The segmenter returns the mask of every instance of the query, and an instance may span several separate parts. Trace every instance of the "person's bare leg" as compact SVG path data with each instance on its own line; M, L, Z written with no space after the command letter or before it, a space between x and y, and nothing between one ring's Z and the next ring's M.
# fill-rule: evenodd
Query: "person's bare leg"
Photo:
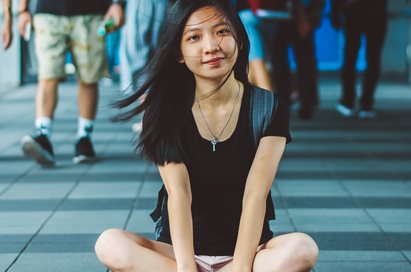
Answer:
M302 233L291 233L278 236L273 238L264 245L263 249L257 252L254 261L253 268L253 272L309 272L315 265L318 255L318 247L311 237ZM228 272L232 271L233 262L230 262L216 272Z
M48 117L53 120L54 114L58 101L58 87L59 79L40 79L39 82L37 91L36 96L36 118L43 117Z
M318 247L312 238L305 234L301 233L291 233L278 236L271 239L262 250L257 253L254 261L253 272L271 272L275 271L282 272L304 272L311 271L317 260L319 251Z
M80 117L82 117L86 119L93 120L95 119L97 110L98 102L98 84L96 83L89 84L79 81L78 84L78 103L79 113Z
M170 272L177 272L177 267L172 246L167 244L147 239L133 233L118 229L111 229L102 233L98 239L95 246L96 255L102 263L114 272L151 272L155 271Z
M273 91L273 87L271 79L266 66L264 60L251 60L249 64L249 79L252 83L261 88Z

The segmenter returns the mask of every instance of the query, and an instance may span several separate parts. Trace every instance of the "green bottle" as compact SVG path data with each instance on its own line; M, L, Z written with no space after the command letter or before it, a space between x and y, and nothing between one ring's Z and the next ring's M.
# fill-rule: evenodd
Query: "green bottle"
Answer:
M113 30L115 25L114 19L110 18L110 19L103 21L98 28L97 33L100 36L104 36L109 32Z

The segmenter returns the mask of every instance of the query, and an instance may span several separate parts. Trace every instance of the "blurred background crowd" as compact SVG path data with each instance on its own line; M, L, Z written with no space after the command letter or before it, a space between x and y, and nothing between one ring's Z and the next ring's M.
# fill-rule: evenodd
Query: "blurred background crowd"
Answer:
M335 109L343 116L350 117L355 116L365 119L378 117L374 105L374 96L380 76L385 79L411 83L411 2L406 0L232 0L236 7L249 35L251 44L250 61L250 80L261 87L276 91L295 108L300 119L307 120L312 119L321 99L318 93L318 80L322 77L333 77L341 82L341 99L336 102ZM122 18L125 22L115 22L114 26L101 34L105 40L107 65L98 81L106 86L119 84L119 90L129 91L145 78L142 71L155 51L168 5L174 1L160 0L131 0L127 1L112 1L123 8ZM24 12L40 17L41 13L55 12L44 8L44 0L21 1L3 0L0 23L2 31L3 47L9 49L0 51L0 86L14 86L37 81L39 77L39 55L36 56L35 42L36 30L24 23ZM79 68L71 44L60 54L64 55L64 72L69 80L74 80L76 72ZM107 10L111 1L92 1L87 5L100 6L97 10ZM358 76L362 78L361 91L355 88ZM57 11L70 15L70 11L61 11L68 6L60 5ZM111 16L106 13L100 24L107 23Z

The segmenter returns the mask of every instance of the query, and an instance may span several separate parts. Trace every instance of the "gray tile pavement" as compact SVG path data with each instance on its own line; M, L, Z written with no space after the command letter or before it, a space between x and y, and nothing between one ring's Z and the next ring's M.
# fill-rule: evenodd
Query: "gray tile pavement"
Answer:
M277 219L269 224L276 234L298 231L307 232L318 242L321 252L315 272L366 271L411 271L411 123L408 119L411 115L411 92L408 84L382 83L377 94L377 107L380 117L376 120L343 119L333 109L340 88L335 80L324 80L321 84L321 105L313 120L308 122L299 121L293 115L291 123L293 142L288 146L272 189ZM32 130L35 86L29 85L2 94L0 98L0 209L0 271L7 272L66 272L106 272L93 253L94 244L100 232L108 228L123 228L153 238L154 225L148 215L155 205L157 192L162 182L155 167L133 155L133 137L130 127L132 123L112 124L109 119L116 112L107 105L119 94L115 88L103 88L99 116L94 135L94 141L100 160L94 164L72 165L77 111L75 100L76 91L73 83L62 84L53 137L58 164L52 168L43 168L23 158L19 144L20 137Z

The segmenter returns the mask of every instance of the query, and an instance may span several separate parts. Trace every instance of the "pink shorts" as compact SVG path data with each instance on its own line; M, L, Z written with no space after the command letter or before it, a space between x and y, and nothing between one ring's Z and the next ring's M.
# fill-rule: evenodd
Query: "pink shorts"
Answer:
M199 255L195 255L195 256L198 272L212 272L222 268L233 260L233 256L215 256Z
M217 256L199 255L195 255L195 256L198 272L214 272L228 264L233 260L233 256ZM261 250L265 247L264 243L257 248L257 252Z

